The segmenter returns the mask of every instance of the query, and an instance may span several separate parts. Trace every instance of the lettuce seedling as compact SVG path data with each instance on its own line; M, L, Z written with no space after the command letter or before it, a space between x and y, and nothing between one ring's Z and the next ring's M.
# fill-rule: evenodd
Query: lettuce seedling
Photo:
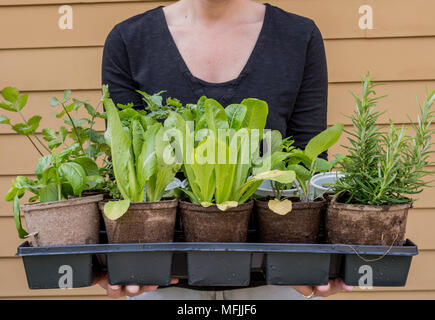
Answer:
M179 134L176 140L177 149L183 163L183 168L191 189L182 189L193 203L198 203L205 207L216 204L220 210L225 210L245 202L252 196L263 180L268 179L284 183L290 183L295 179L294 171L264 170L250 178L253 166L252 155L260 150L260 141L266 122L268 107L264 101L253 99L244 99L241 104L233 104L224 109L216 100L202 98L189 118L172 111L165 123L165 127L174 128Z
M164 153L169 145L169 141L164 141L165 129L162 124L151 118L144 116L131 108L118 110L108 95L108 87L103 85L103 101L107 112L108 126L106 137L111 148L113 171L117 186L122 196L122 200L108 202L104 208L104 213L110 220L115 220L121 217L128 209L131 202L140 202L144 201L155 202L161 199L168 184L172 182L181 165L176 163L167 164L164 158Z

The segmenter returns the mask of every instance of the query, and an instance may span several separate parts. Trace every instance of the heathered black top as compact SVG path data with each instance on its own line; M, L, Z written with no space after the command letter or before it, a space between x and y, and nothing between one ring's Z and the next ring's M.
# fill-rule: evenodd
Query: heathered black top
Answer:
M217 100L224 106L234 103L239 103L245 98L258 98L266 101L270 107L266 127L279 130L285 136L293 136L296 146L303 148L311 138L326 128L327 98L327 68L323 40L320 32L312 20L285 11L277 7L266 4L266 12L262 28L254 48L241 74L235 79L222 83L209 83L193 76L189 70L176 46L169 29L161 6L130 18L116 25L107 37L104 49L102 71L102 83L109 85L110 94L115 103L127 103L132 102L137 106L145 106L140 96L135 90L141 90L150 94L165 90L164 97L174 97L185 103L195 103L203 95Z

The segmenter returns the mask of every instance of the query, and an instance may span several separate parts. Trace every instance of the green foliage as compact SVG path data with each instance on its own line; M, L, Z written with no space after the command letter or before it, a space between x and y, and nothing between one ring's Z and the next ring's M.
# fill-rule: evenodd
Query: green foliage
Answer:
M176 163L169 164L165 162L163 154L169 142L164 141L163 136L166 131L162 124L133 110L131 105L120 110L116 108L112 100L106 95L103 101L107 111L108 127L106 136L111 148L113 170L116 183L124 201L109 202L105 207L105 215L111 219L116 219L122 216L128 209L130 202L153 201L159 201L162 197L166 186L172 181L180 168L180 164ZM103 87L103 92L107 91L107 87ZM144 196L144 187L147 191Z
M429 93L423 105L419 105L419 113L417 123L412 123L413 135L407 135L405 127L397 128L392 121L386 131L375 124L381 113L374 111L378 101L374 88L379 84L373 84L368 73L362 83L363 87L362 97L354 96L356 103L356 109L350 117L353 125L353 131L348 132L350 145L346 148L348 153L346 157L340 156L338 160L341 170L345 173L345 177L339 180L336 186L337 191L347 203L380 205L412 202L411 196L419 193L430 183L424 178L434 172L428 170L428 166L433 164L430 157L433 152L432 135L434 131L431 127L435 114L432 108L435 101L435 90Z
M176 152L180 157L180 162L184 163L183 169L189 183L189 189L183 190L193 203L197 203L206 206L216 204L222 211L247 201L259 186L262 180L268 179L286 183L294 181L294 175L293 171L266 170L266 166L249 180L254 165L251 156L258 150L260 142L260 135L256 136L249 134L257 128L261 133L265 126L268 109L267 104L263 101L255 99L244 99L240 105L230 105L225 109L215 100L203 97L192 108L188 118L176 112L171 112L164 125L167 129L172 128L179 134L174 140ZM188 120L194 121L194 126L189 126Z
M103 162L108 165L100 170L96 162L100 157L107 157L110 149L106 143L103 136L92 129L96 118L105 118L104 114L100 113L85 101L70 98L71 94L70 90L64 91L64 97L60 100L54 96L50 101L51 107L61 107L61 111L55 114L57 118L64 118L65 126L60 126L59 130L48 128L41 129L44 142L36 135L42 118L38 115L34 115L27 120L21 112L26 105L28 98L28 94L21 94L17 88L7 87L0 92L5 101L0 103L0 107L4 110L18 114L23 122L13 124L7 116L0 116L0 124L9 125L15 132L26 137L36 149L41 156L35 169L36 179L34 180L20 176L16 178L5 197L6 201L13 201L14 214L17 230L20 237L24 237L28 234L22 227L20 219L20 200L27 191L34 194L29 201L53 202L66 199L70 196L81 196L83 191L101 189L112 187L112 183L106 183L105 177L110 174L109 163ZM89 114L90 118L78 119L78 111L83 106ZM74 111L76 116L71 116Z

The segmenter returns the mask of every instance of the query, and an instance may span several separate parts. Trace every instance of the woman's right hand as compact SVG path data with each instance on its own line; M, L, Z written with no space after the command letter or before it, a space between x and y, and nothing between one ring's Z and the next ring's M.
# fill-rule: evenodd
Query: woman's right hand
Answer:
M127 296L134 297L146 292L155 291L159 286L149 286L129 285L125 286L117 285L109 285L107 273L104 273L97 277L94 281L93 285L99 285L106 290L107 296L111 298L116 299ZM178 283L178 279L172 279L170 284L174 284Z

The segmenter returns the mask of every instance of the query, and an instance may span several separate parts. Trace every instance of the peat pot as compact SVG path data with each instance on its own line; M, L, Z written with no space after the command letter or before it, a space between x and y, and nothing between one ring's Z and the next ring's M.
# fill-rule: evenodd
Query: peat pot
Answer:
M292 202L292 211L283 216L275 213L268 208L268 201L255 200L255 208L258 224L259 242L279 243L312 244L317 243L323 211L326 205L326 201L322 200L307 202ZM263 267L267 283L271 285L323 285L328 283L330 268L331 254L328 252L296 252L266 253Z
M248 226L253 206L253 200L222 212L216 205L205 208L200 205L187 202L180 202L180 209L185 238L187 242L218 242L225 243L232 242L236 243L245 242L247 237ZM251 252L210 252L192 251L187 253L187 261L188 283L192 286L248 286L250 282L251 268Z
M178 204L178 199L164 200L157 202L148 202L132 203L126 213L121 217L115 221L108 219L104 214L104 206L105 202L100 202L99 204L104 220L109 243L123 244L128 247L128 243L153 243L172 242L174 237L174 232L176 216ZM162 252L158 250L145 253L141 251L133 250L118 251L114 250L106 253L107 260L108 278L110 284L115 285L153 285L166 286L170 285L173 253L169 251Z
M158 202L141 202L131 203L129 208L123 216L116 220L110 220L104 214L104 206L106 202L100 202L99 206L104 219L108 239L109 243L136 243L159 242L173 242L175 221L178 203L178 198L171 200L162 200Z
M389 246L400 246L404 244L405 240L405 234L408 211L411 206L410 204L378 205L361 205L338 203L337 199L333 199L328 208L326 218L326 228L327 242L335 244L376 245Z
M99 217L98 202L103 200L103 194L91 196L79 197L60 201L43 203L27 204L20 206L25 218L32 246L53 246L70 245L93 244L98 243L99 237Z
M322 215L322 211L326 205L326 200L320 199L315 201L305 202L297 202L290 198L293 201L292 206L292 211L285 215L279 215L270 210L268 206L268 201L255 200L255 209L257 220L259 241L266 243L316 243L318 238Z

